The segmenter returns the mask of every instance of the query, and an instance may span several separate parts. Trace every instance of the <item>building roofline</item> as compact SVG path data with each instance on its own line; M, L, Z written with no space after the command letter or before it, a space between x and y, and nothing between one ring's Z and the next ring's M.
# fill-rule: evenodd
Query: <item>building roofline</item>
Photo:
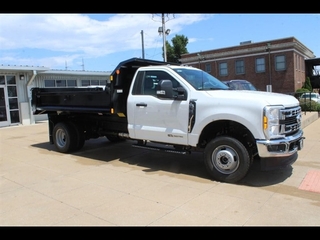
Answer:
M47 70L49 71L45 71L38 74L41 75L53 74L66 75L94 75L101 76L110 75L111 73L111 71L91 71L71 70L73 71L67 70Z
M242 47L250 45L261 45L263 43L267 43L265 44L272 42L278 41L282 41L288 39L296 40L297 42L301 42L294 37L288 37L284 38L270 40L267 40L259 42L246 41L244 41L249 43L242 44L231 46L226 47L218 48L207 50L202 50L200 53L202 54L211 53L213 51L219 51L225 49L229 49ZM192 52L194 53L189 53L183 54L180 56L184 56L191 55L199 53L199 52Z
M2 65L4 64L0 65L0 71L9 71L20 72L37 71L38 74L55 74L74 75L94 75L101 76L110 75L112 71L93 71L73 70L63 70L51 69L47 67L33 66L25 66L19 65L21 66L13 65Z
M294 37L288 37L286 38L276 39L265 41L258 42L254 42L246 41L249 42L245 44L241 44L234 46L216 49L212 49L200 52L200 55L206 59L220 58L227 56L231 56L246 54L256 52L262 52L266 51L266 47L269 42L271 51L285 47L286 48L298 49L304 54L306 58L314 58L315 56L312 51ZM199 55L198 57L199 52L194 52L192 53L182 54L180 60L180 61L184 63L186 62L199 61ZM285 42L284 40L289 40Z
M37 66L26 66L28 65L24 66L20 65L21 66L13 65L2 65L4 64L0 65L0 70L17 71L34 71L32 70L39 71L45 71L50 70L50 68Z

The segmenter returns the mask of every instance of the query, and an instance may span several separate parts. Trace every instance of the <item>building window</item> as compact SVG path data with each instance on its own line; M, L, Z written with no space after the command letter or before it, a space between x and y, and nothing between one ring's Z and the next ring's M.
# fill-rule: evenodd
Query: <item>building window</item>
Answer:
M11 75L13 76L9 75L7 77L7 85L16 85L16 80L15 76Z
M0 77L0 85L5 85L5 77L6 76L2 75Z
M76 87L77 85L77 81L75 80L67 80L67 86L70 87Z
M223 63L219 63L219 75L222 76L227 76L228 74L227 63L225 62Z
M258 73L263 72L265 72L265 58L263 57L261 58L256 58L256 62L255 64L256 68L256 72Z
M45 87L76 87L77 85L77 84L76 80L44 80Z
M211 64L210 63L206 63L205 66L205 71L209 73L211 73Z
M244 74L245 70L244 69L244 61L242 60L236 60L235 63L235 68L236 74Z
M59 87L66 87L66 80L56 80L56 86Z
M285 70L286 69L285 56L283 55L278 55L280 56L276 56L275 59L275 67L276 71L277 71Z
M55 80L44 80L44 83L45 87L55 87Z
M99 85L99 80L91 80L91 83L89 84L94 85Z
M82 80L81 83L82 86L105 86L107 82L107 80Z
M90 80L82 80L81 83L82 86L90 86Z

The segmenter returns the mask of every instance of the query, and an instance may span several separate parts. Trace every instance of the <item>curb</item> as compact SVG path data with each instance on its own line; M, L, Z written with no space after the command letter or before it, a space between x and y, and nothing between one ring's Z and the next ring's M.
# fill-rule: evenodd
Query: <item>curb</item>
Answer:
M302 129L306 127L315 121L318 120L319 116L319 113L317 112L303 112L302 115L302 124L301 122Z

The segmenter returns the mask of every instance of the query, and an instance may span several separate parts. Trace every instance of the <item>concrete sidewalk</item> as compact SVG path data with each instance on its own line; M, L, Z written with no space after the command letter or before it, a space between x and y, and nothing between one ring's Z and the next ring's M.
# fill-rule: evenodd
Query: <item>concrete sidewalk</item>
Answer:
M103 138L87 141L81 151L71 154L62 154L55 151L54 146L48 143L48 122L41 122L34 125L0 128L0 226L7 226L320 226L320 160L319 156L320 144L320 121L317 113L305 112L302 117L305 138L304 147L299 153L299 158L292 166L281 170L262 172L259 168L259 161L255 162L247 176L238 184L229 184L212 181L209 177L202 162L202 154L180 155L155 152L131 147L131 141L114 144Z

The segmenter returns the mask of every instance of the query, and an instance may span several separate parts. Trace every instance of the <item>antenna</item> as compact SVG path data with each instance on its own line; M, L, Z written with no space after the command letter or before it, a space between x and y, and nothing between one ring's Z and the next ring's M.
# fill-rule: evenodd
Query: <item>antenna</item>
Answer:
M81 67L82 65L82 70L85 71L84 65L84 61L82 57L82 63Z
M68 68L67 65L67 61L65 61L65 70L69 69Z

